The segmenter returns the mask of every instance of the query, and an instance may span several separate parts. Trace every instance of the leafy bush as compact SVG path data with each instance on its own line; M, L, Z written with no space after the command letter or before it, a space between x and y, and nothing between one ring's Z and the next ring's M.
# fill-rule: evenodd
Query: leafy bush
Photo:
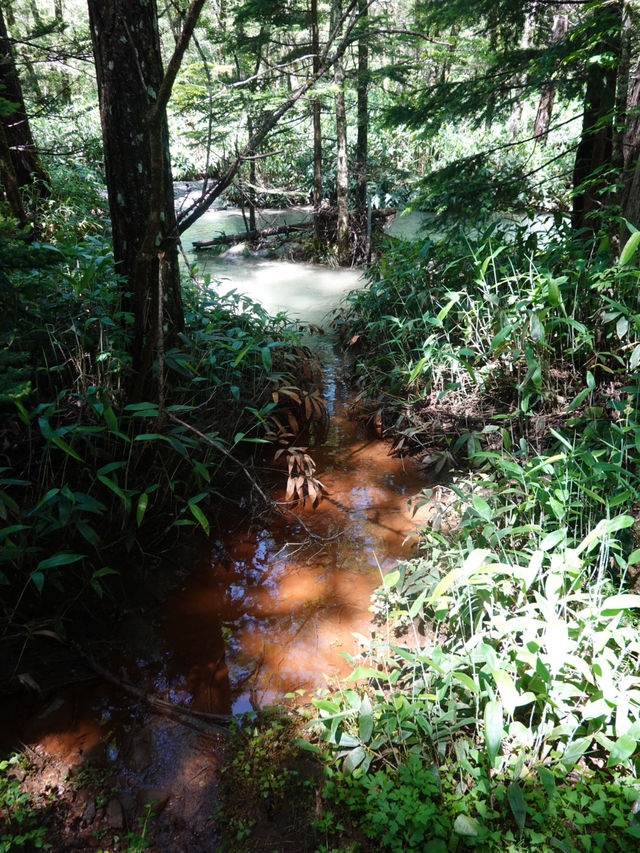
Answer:
M187 326L178 346L166 352L169 404L163 412L153 403L127 404L122 386L130 368L127 344L132 319L120 306L120 289L109 248L101 238L90 237L80 244L33 245L24 249L26 261L17 268L6 261L7 310L0 322L0 359L16 370L5 372L0 417L12 449L0 472L0 583L5 586L3 619L11 621L58 608L62 616L80 600L103 596L118 553L131 552L147 537L155 538L177 528L198 526L208 535L207 506L214 496L229 490L230 475L221 473L235 454L245 455L275 429L273 419L287 407L278 392L283 386L296 398L298 374L307 355L284 315L274 318L236 292L218 297L192 284L186 284Z

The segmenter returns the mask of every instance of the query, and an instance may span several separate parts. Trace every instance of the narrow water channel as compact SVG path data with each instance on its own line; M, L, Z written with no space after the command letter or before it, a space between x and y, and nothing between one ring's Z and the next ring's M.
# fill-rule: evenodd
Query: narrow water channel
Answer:
M209 547L197 565L189 568L183 588L174 591L160 611L141 620L129 633L130 655L116 663L118 676L162 697L205 712L238 713L260 708L295 690L315 691L327 678L344 677L351 669L341 653L357 653L359 635L368 636L370 596L385 571L412 551L414 525L407 501L425 485L422 473L389 454L388 446L349 418L350 391L342 358L327 335L315 335L311 340L323 369L323 392L330 416L330 429L324 445L309 449L326 492L318 506L296 507L300 520L276 516L254 521L236 510L226 512ZM106 761L119 792L116 810L126 829L145 801L161 802L167 832L158 850L212 850L210 831L217 777L217 757L210 740L129 700L105 683L70 687L20 710L21 720L11 719L17 737L31 748L57 757L56 773L77 771L88 759ZM320 325L346 292L361 284L355 272L245 256L238 249L221 257L196 260L220 292L234 288L262 302L269 311L289 310L298 320ZM223 228L229 232L243 222L237 211L211 211L185 239L185 245ZM274 498L284 498L285 476L275 477ZM78 832L88 823L79 811ZM316 535L310 540L304 525Z

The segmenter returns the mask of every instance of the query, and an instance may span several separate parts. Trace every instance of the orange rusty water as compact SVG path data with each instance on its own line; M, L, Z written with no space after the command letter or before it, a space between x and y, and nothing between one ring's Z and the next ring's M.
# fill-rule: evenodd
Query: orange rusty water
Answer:
M229 518L208 559L194 572L184 589L172 595L164 610L160 631L166 648L155 687L199 709L218 712L241 712L260 707L299 688L310 690L324 684L324 676L345 676L351 668L340 652L353 653L358 646L353 634L369 635L370 597L385 571L412 551L414 525L407 505L409 498L425 486L424 476L410 464L389 454L389 447L347 417L348 391L339 361L326 338L316 340L324 361L324 395L330 410L331 425L326 443L309 449L326 492L318 506L295 507L296 514L320 538L312 541L298 521L277 516L250 525L242 516ZM273 490L275 499L284 500L285 475L282 471L280 489Z
M357 652L357 635L368 635L370 628L370 597L385 571L412 552L415 526L408 507L409 499L427 485L421 472L389 452L389 447L347 416L350 396L342 361L327 338L319 336L312 342L323 364L323 392L331 422L324 444L309 449L326 492L318 506L295 507L300 519L273 516L254 521L239 511L231 512L220 522L219 532L198 566L190 572L183 588L173 592L159 613L146 615L125 631L129 655L107 665L121 678L168 699L202 710L224 713L254 710L300 688L311 692L330 678L347 675L351 668L342 653ZM0 750L16 747L21 742L59 760L51 769L61 777L91 759L105 762L117 781L129 829L134 827L142 793L161 790L171 796L163 816L170 833L178 826L193 828L182 841L168 840L161 849L212 850L209 829L218 775L218 757L209 740L151 711L104 682L63 689L51 696L12 701L0 710ZM302 270L309 304L316 298L317 269ZM285 473L272 464L275 499L284 500ZM339 271L342 287L354 287L345 270ZM311 540L301 522L316 535Z

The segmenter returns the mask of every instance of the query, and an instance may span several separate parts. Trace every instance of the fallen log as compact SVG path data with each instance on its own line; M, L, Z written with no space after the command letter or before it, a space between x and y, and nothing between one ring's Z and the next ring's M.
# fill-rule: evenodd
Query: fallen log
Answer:
M223 245L231 245L242 242L253 242L273 236L286 235L303 231L310 231L313 227L313 222L305 222L295 224L278 226L259 230L246 231L235 234L223 234L211 239L193 242L193 248L198 251Z

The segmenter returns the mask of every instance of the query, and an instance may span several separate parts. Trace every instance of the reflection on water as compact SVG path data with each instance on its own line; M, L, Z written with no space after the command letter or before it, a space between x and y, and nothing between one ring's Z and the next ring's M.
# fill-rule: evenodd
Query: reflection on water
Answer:
M316 336L310 341L323 366L323 392L330 418L330 430L323 446L310 448L326 493L318 507L296 507L301 520L319 538L310 540L301 523L276 515L252 525L247 518L228 517L209 557L192 573L185 588L172 596L165 609L161 629L165 650L155 671L155 690L204 710L223 713L260 707L296 689L321 687L324 676L346 675L350 667L340 653L356 651L355 634L369 634L369 599L383 572L411 550L405 539L414 527L406 504L424 485L423 476L388 454L388 447L346 416L349 396L341 359L326 336ZM359 272L250 256L239 246L218 256L205 253L191 254L199 277L211 276L211 286L223 293L232 288L262 303L272 314L284 310L301 321L321 325L347 292L363 284ZM185 247L223 232L236 234L245 229L240 210L211 210L182 237ZM266 212L257 227L296 222L308 216L307 211ZM281 473L273 497L284 500L285 472Z
M411 552L411 543L404 540L414 528L407 505L408 499L425 485L422 475L388 453L388 447L346 417L348 391L338 360L326 338L317 339L324 367L325 395L330 404L332 421L331 441L310 451L317 464L317 474L328 492L317 507L297 507L295 512L320 539L311 541L300 523L277 515L252 526L245 519L229 518L209 557L192 575L185 589L173 596L165 610L162 631L167 646L156 681L157 689L177 688L176 697L206 711L240 712L259 707L299 688L310 690L323 684L323 676L347 675L350 667L340 652L352 653L358 649L354 634L369 634L369 599L383 572ZM284 473L274 493L276 500L284 499Z
M224 713L260 707L301 687L310 691L323 684L323 677L348 674L350 667L341 654L357 650L356 634L368 635L370 593L379 583L381 574L412 549L404 539L414 528L406 502L425 485L421 474L388 454L388 447L347 418L348 390L341 361L328 338L316 335L313 344L323 365L324 396L332 422L326 442L310 449L326 492L318 507L296 507L299 518L275 516L254 521L230 510L205 558L189 575L184 588L172 594L153 625L150 618L141 619L140 634L128 627L129 657L108 665L118 676L174 702L207 711ZM132 816L143 791L166 790L171 799L162 816L171 828L203 826L210 817L218 770L210 740L154 713L105 682L62 690L44 702L34 698L0 713L0 729L8 744L38 744L49 753L59 753L68 769L82 765L88 759L108 760L121 790L134 804L124 809ZM322 324L326 311L336 306L344 292L360 284L357 272L232 255L206 260L213 286L247 293L273 311L288 309L302 321ZM185 828L185 842L170 841L157 849L211 850L209 839L200 847ZM285 470L273 472L274 498L284 500ZM217 211L197 227L208 230L214 217L224 217L226 230L235 213ZM310 541L303 524L317 535ZM186 240L199 237L190 231Z

